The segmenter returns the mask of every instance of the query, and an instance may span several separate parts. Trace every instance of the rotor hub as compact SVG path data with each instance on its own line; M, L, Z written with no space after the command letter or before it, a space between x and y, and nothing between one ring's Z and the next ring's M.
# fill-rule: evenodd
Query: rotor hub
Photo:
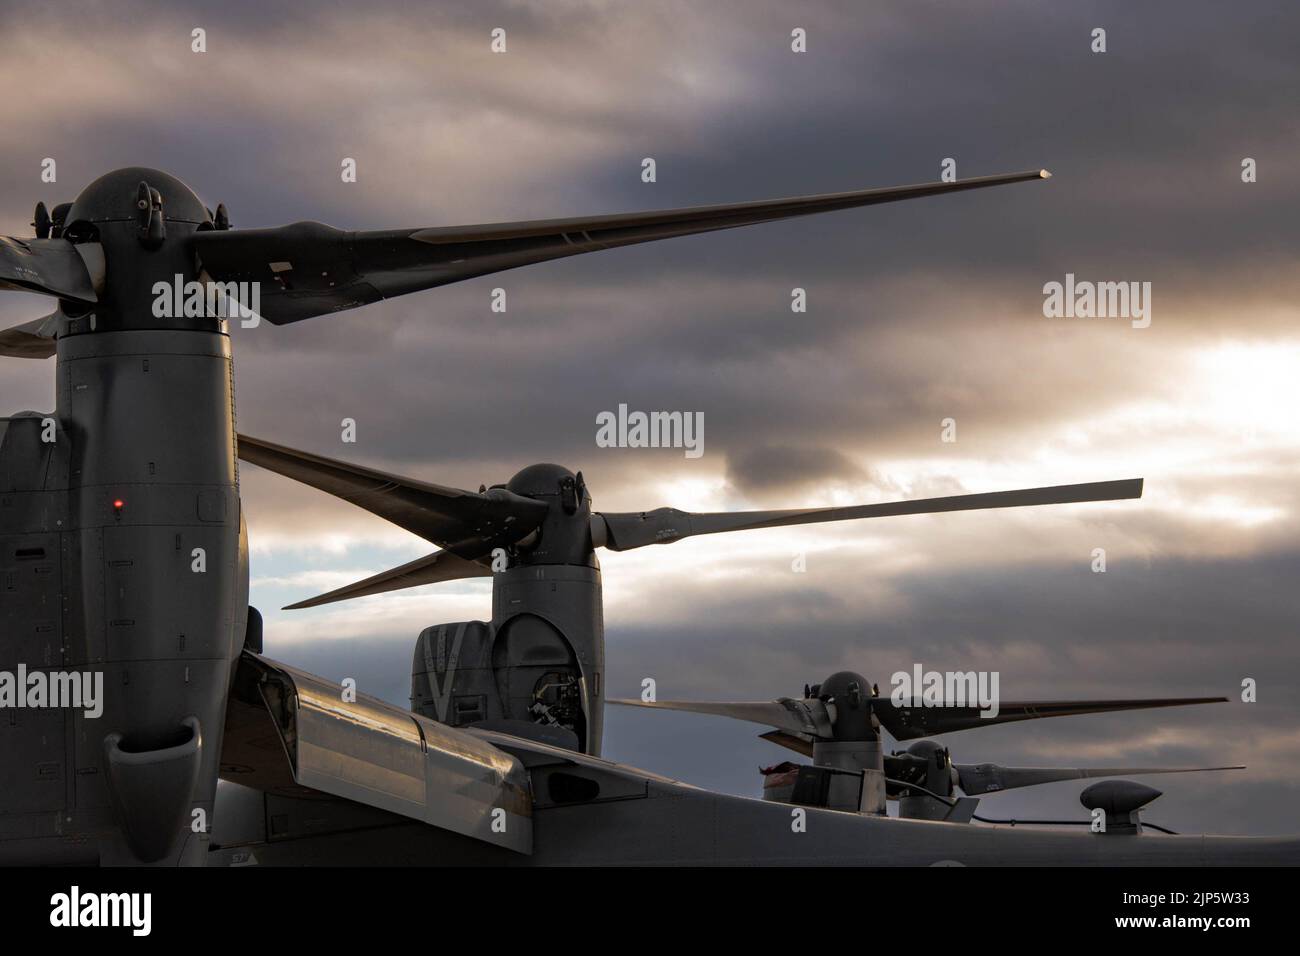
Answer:
M211 221L206 208L193 191L184 182L161 170L143 167L125 167L99 177L82 190L66 214L68 224L79 222L95 223L125 221L136 221L139 215L137 203L137 190L140 183L145 183L161 197L161 216L166 221L200 224Z

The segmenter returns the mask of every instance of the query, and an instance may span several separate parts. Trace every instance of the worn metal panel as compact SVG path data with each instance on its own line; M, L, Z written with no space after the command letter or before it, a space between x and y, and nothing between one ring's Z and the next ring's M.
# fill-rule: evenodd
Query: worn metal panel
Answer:
M522 853L532 852L532 800L528 774L519 760L476 737L364 695L344 702L339 685L249 654L288 684L294 700L268 703L279 724L297 784L385 810Z

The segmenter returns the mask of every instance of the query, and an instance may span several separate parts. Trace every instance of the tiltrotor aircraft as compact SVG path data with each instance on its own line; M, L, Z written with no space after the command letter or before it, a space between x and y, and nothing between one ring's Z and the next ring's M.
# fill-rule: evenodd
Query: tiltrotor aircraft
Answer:
M434 582L488 576L493 578L493 619L429 627L420 635L414 657L412 707L432 718L455 725L491 725L528 735L535 724L547 728L550 741L591 754L600 753L603 717L604 631L598 547L620 552L654 544L667 544L697 535L897 515L1134 498L1141 494L1142 480L1114 481L833 508L699 514L666 508L642 512L596 512L584 477L556 464L535 464L520 471L505 484L472 492L369 469L242 435L238 437L238 457L342 498L438 545L441 551L293 606L302 608Z
M223 311L205 307L159 310L160 297L193 284L260 289L260 316L279 325L494 272L576 254L784 218L1043 178L1039 171L963 181L661 212L460 227L346 233L318 223L235 231L224 205L211 212L183 182L159 170L129 167L96 179L71 204L36 208L35 238L0 238L0 287L52 296L58 307L45 317L0 333L0 354L57 358L55 412L5 418L0 443L0 672L66 690L80 674L103 677L102 708L10 706L0 726L0 864L600 863L758 863L1295 862L1297 839L1195 838L1088 839L1089 835L899 821L812 807L807 830L793 834L785 806L715 794L600 759L601 641L581 629L600 619L593 546L631 547L757 520L657 513L575 522L590 506L575 477L554 466L524 470L509 487L472 494L432 486L368 491L369 507L384 496L445 545L442 556L405 571L432 581L482 566L483 546L508 552L496 588L501 631L466 628L462 653L481 652L466 676L477 691L448 699L447 669L460 664L454 632L420 640L416 691L411 712L364 695L346 700L338 685L261 656L261 616L248 605L247 539L237 485L231 349ZM1135 496L1134 483L1120 486L1008 494L1002 505ZM549 607L572 616L555 621L508 612L514 607ZM896 508L926 510L943 504L904 502ZM423 686L442 720L428 716Z
M799 805L825 806L852 812L885 814L887 799L898 800L901 818L966 822L974 818L978 795L1066 780L1237 769L1245 767L1171 768L1067 768L1005 767L992 764L953 764L949 748L928 737L1031 719L1226 702L1224 697L1064 701L1001 701L995 714L966 703L897 702L857 673L845 671L833 674L820 684L805 687L803 699L781 698L771 701L661 701L610 699L617 705L727 717L772 727L762 738L812 759L812 765L783 764L764 771L764 799ZM904 750L885 753L880 739L882 729L898 741L915 741ZM959 787L965 797L951 799Z

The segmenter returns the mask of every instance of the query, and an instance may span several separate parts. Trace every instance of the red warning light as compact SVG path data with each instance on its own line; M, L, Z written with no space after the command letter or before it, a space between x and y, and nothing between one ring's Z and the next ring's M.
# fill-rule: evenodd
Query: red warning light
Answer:
M113 502L113 506L114 510L119 512L123 509L125 502L121 499L115 499Z

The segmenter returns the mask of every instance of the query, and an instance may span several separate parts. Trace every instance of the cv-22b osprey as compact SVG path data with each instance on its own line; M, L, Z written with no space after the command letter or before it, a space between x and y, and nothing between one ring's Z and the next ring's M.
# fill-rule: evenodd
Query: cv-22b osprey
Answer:
M0 333L0 354L57 358L55 412L0 419L0 670L103 676L102 711L48 707L11 710L0 726L0 863L191 864L249 862L923 862L955 856L969 862L1092 859L1187 863L1295 859L1294 841L1207 840L1101 854L1097 847L968 828L974 841L963 849L908 822L880 835L860 828L896 824L825 810L808 838L790 843L779 807L715 795L599 759L599 735L588 731L578 748L488 727L459 727L364 696L345 703L332 683L262 657L260 616L248 606L247 538L238 493L230 342L223 316L208 309L157 309L160 288L210 283L258 288L260 316L281 325L480 275L586 252L792 217L1043 178L1040 171L943 183L648 213L475 226L346 233L318 223L236 231L224 206L211 212L183 182L159 170L129 167L96 179L71 203L36 210L34 238L0 238L0 287L56 298L53 313ZM598 671L589 672L587 727L598 724ZM541 497L569 501L572 494L559 486Z
M887 800L897 800L900 818L969 823L974 818L979 795L1067 780L1246 769L1242 767L1150 767L1046 768L953 763L949 748L932 737L1026 720L1226 702L1226 697L1051 701L1000 701L996 712L986 711L968 699L953 701L881 697L878 687L859 674L841 670L815 685L806 685L802 699L784 697L769 701L693 701L610 699L616 705L725 717L770 726L760 737L812 759L812 764L785 763L762 770L764 800L862 813L885 814ZM1112 780L1098 793L1145 797L1143 805L1161 794L1142 785ZM886 753L882 745L882 731L899 741L912 741L905 750ZM958 788L964 796L953 799Z

